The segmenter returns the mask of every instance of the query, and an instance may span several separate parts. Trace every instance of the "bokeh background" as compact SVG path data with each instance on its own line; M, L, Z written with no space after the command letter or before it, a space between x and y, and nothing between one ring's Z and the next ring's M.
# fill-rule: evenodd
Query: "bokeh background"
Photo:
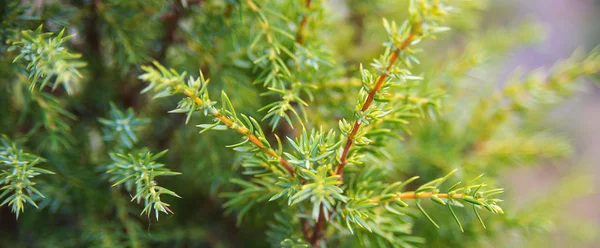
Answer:
M508 188L519 189L520 194L514 197L520 204L525 204L534 197L553 197L547 193L563 178L572 170L582 170L593 178L594 183L589 186L594 193L573 202L564 209L564 215L587 220L600 224L600 212L597 207L600 202L600 133L598 128L600 121L600 89L589 83L582 85L580 92L572 99L562 104L549 114L546 121L560 132L566 132L575 148L573 158L567 161L557 162L550 165L545 164L525 169L519 169L507 173L504 178ZM600 1L594 0L512 0L510 1L493 1L499 9L506 8L510 9L509 19L532 18L542 23L546 29L546 39L539 44L515 52L506 63L506 71L511 71L517 68L534 69L540 67L549 67L558 59L568 57L574 50L579 49L586 51L600 44ZM556 247L569 246L561 242L561 233L552 236L556 243ZM600 247L597 241L575 245L579 247ZM583 224L577 229L580 231L588 228Z

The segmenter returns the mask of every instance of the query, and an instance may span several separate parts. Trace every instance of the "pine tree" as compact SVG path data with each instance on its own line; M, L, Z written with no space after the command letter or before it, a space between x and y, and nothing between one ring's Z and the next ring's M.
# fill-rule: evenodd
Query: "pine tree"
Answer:
M0 135L0 201L1 243L13 247L194 247L198 246L259 247L463 247L531 245L564 227L560 207L589 193L590 179L575 172L552 191L552 195L519 208L504 192L501 177L506 168L534 165L549 160L564 161L572 151L568 138L538 121L551 107L575 94L582 80L600 73L600 51L578 52L550 68L512 76L499 89L491 82L479 82L494 75L506 54L522 46L533 44L543 37L540 26L531 22L508 28L484 29L482 17L487 13L485 1L471 0L346 1L190 0L158 1L93 0L89 1L9 1L0 3ZM349 10L346 19L339 18L342 3ZM512 234L524 236L524 240L508 241Z

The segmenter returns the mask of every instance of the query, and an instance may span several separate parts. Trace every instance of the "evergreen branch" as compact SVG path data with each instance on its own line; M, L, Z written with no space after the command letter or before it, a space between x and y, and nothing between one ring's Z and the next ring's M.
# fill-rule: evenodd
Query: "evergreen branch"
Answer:
M409 34L397 49L394 50L391 55L387 66L384 72L380 74L375 85L368 95L364 103L361 108L361 111L364 112L370 107L373 101L375 95L381 88L387 77L390 72L391 67L393 66L397 59L400 51L406 48L414 38L415 35L413 33L409 33ZM338 166L336 170L336 174L340 176L341 181L343 177L343 170L347 162L348 153L354 142L354 139L362 123L357 119L354 123L345 143L340 160L340 164Z
M63 44L75 35L71 35L63 37L65 30L63 29L60 33L55 36L50 32L42 33L42 24L35 31L27 30L21 32L21 36L19 41L13 41L9 50L18 50L19 54L14 58L13 63L22 59L28 62L26 69L29 73L30 85L31 90L37 88L41 89L48 84L54 91L61 83L68 94L74 94L82 76L78 69L85 67L86 63L79 60L81 54L70 53Z
M359 109L356 114L357 118L347 134L346 142L342 150L340 158L340 162L336 169L336 173L343 181L343 170L347 163L350 150L355 141L357 135L362 124L367 121L367 112L375 99L375 97L389 81L388 78L404 81L412 79L420 79L419 77L411 76L408 71L400 71L400 75L395 75L399 70L393 67L399 57L403 63L410 67L412 62L418 63L418 60L410 55L410 51L406 51L409 45L417 42L422 38L426 37L438 32L448 31L447 27L438 26L438 19L447 15L445 7L441 5L439 1L411 1L409 19L398 29L395 23L389 23L384 18L384 26L388 34L390 40L386 52L382 58L387 59L383 62L376 61L373 65L380 70L379 75L373 86L369 89L366 98ZM361 65L361 71L363 78L363 86L362 91L368 89L371 80L371 76L367 71L363 70ZM387 111L375 115L379 117L386 115ZM364 101L359 98L359 102Z
M158 220L159 211L166 214L173 213L170 209L168 204L161 200L161 196L164 194L180 198L176 193L163 187L157 185L154 177L161 176L168 176L179 175L180 173L170 171L168 168L163 168L165 164L156 163L155 160L166 154L167 150L161 152L157 154L153 154L148 151L142 150L125 155L117 153L109 153L113 163L108 165L106 173L110 175L109 181L113 182L113 187L124 184L126 189L132 191L135 186L135 194L132 198L132 201L135 200L139 203L143 200L145 206L141 214L145 213L149 216L154 209L156 219Z
M264 69L256 80L257 83L261 83L269 90L262 95L275 95L282 99L262 107L259 111L267 110L267 114L263 118L263 120L271 118L270 125L275 129L283 118L290 126L294 127L289 114L293 114L298 120L307 119L303 108L308 105L300 96L301 91L307 91L308 86L298 83L293 83L295 80L295 75L290 69L286 60L289 58L294 61L298 60L295 54L278 37L286 38L293 41L295 36L280 28L276 27L275 23L270 21L268 14L274 15L280 19L285 19L285 17L272 12L268 9L259 7L256 3L251 0L246 0L247 4L258 20L257 22L260 30L250 45L250 49L255 48L258 41L264 39L266 43L267 47L263 49L259 48L258 51L264 51L258 58L253 59L253 63ZM303 119L293 106L298 106L303 114L305 114Z
M37 184L32 180L37 176L43 174L54 174L53 172L36 167L36 165L46 160L34 154L26 153L4 135L0 136L0 170L0 189L3 193L0 193L0 199L8 196L0 205L3 206L7 204L11 207L11 211L16 214L17 219L21 213L24 212L24 204L27 203L37 208L39 208L33 199L34 196L46 198L39 190L34 187Z
M109 119L99 118L98 121L106 127L103 129L104 135L104 139L107 141L116 141L118 147L123 147L129 149L133 148L134 144L137 143L137 137L133 131L150 122L146 119L136 118L133 109L128 109L125 113L117 108L115 104L111 102L110 107Z
M404 182L399 182L388 185L378 193L376 197L362 197L354 198L347 203L343 208L341 214L346 220L346 224L352 233L352 229L349 223L354 223L363 228L372 231L373 226L366 221L372 215L379 215L382 213L372 210L376 207L383 207L388 212L395 215L405 215L397 208L405 208L410 206L403 200L416 200L415 205L432 224L439 228L439 226L425 210L420 203L422 199L428 199L438 204L447 206L458 226L463 231L462 225L460 221L452 207L465 207L459 202L464 202L473 205L474 212L485 229L485 225L481 219L477 210L479 208L484 208L495 214L503 214L502 208L496 204L503 201L492 197L492 196L503 193L503 189L498 188L486 190L482 190L487 186L485 183L475 183L482 175L479 176L470 181L464 186L460 187L461 182L455 183L444 193L440 193L439 186L457 170L455 170L442 177L431 181L422 185L413 191L392 193L389 192L398 191L404 188L410 183L419 177L414 177L409 179Z
M0 80L0 130L7 130L9 135L31 137L25 144L36 149L39 156L25 152L26 148L0 137L0 208L4 205L20 216L28 204L60 214L43 219L33 216L7 225L7 245L18 247L32 243L50 246L137 247L183 244L190 246L242 246L243 242L260 244L262 236L274 247L469 247L486 243L502 245L506 233L524 236L517 244L536 242L529 231L550 231L560 216L559 208L576 196L590 193L590 181L573 177L550 193L553 197L522 209L511 209L507 216L482 216L480 211L502 214L501 189L478 182L441 187L448 175L420 185L409 185L417 176L402 182L389 182L406 174L434 178L444 170L458 168L467 176L482 169L496 181L503 168L569 156L571 149L566 138L551 131L539 133L534 111L572 95L576 79L600 72L600 51L594 49L586 59L574 59L510 80L502 90L468 89L471 83L488 79L496 70L488 63L538 36L538 26L504 30L492 27L496 21L478 17L486 1L410 0L401 5L389 0L346 1L343 13L319 0L256 0L228 1L180 0L89 0L86 4L36 0L0 3ZM130 96L139 86L131 71L152 56L158 61L168 59L173 68L203 68L199 75L167 69L158 63L144 66L140 78L155 97L174 96L178 103L169 113L182 113L186 124L194 117L204 116L198 128L178 130L171 123L177 119L156 115L154 106L143 107L148 119L136 117L132 109L118 109L111 101L140 108L140 99ZM398 24L384 20L382 31L367 32L374 37L387 34L383 53L366 68L354 69L347 66L377 52L377 43L358 44L377 15L394 16L408 3L408 20ZM184 213L189 207L203 211L171 219L145 236L140 215ZM153 154L139 143L153 147L169 145L175 153L168 157L187 175L179 180L161 180L176 174L160 162L165 151ZM449 12L461 12L449 21L461 31L421 49L419 42L449 28L442 26ZM71 172L63 180L43 182L42 154L61 172ZM236 111L232 102L246 108L258 105L263 123ZM89 86L80 84L83 61L93 62ZM225 89L214 102L207 72ZM200 142L190 133L211 131L229 132ZM167 205L166 196L185 195L193 204ZM79 85L88 87L86 96L60 100L61 93L76 94ZM240 153L235 156L213 147L233 139L239 142L226 146ZM81 39L67 40L65 32L78 29L87 35ZM117 187L105 188L92 167L101 162L102 179ZM437 228L455 224L466 236L455 230L439 230L427 227L427 219ZM49 23L56 34L42 34L39 22ZM580 236L591 234L580 222L572 229ZM212 225L222 210L236 215ZM230 100L225 91L249 97ZM235 220L245 228L251 230L238 235ZM331 118L339 119L339 133L332 128ZM183 184L174 192L161 186ZM66 51L73 44L83 56ZM263 124L273 127L270 134L263 132ZM28 230L35 235L11 235ZM484 228L472 227L479 221ZM416 56L424 50L432 53Z
M428 199L432 199L432 201L436 201L436 198L451 199L458 199L473 203L480 206L484 206L485 204L481 199L474 196L460 193L452 193L454 192L446 193L424 192L418 192L412 191L408 192L404 192L397 194L392 198L383 200L381 199L376 199L371 202L385 204L397 200L411 200ZM501 209L494 207L492 212L497 213L504 213Z
M221 110L215 108L206 91L206 86L209 81L204 78L200 70L201 77L193 81L191 77L188 84L183 83L184 73L180 75L173 70L169 71L157 62L153 62L160 72L149 66L143 66L142 69L147 73L140 76L140 79L151 83L143 92L151 90L160 91L157 95L157 97L169 95L175 93L181 93L187 96L193 103L190 107L186 102L180 104L181 108L173 112L188 112L188 121L192 112L199 109L204 110L205 115L210 115L216 118L219 122L224 124L227 128L232 129L245 137L263 152L268 155L276 159L293 178L295 172L288 162L273 149L270 146L264 137L258 137L247 127L238 121L231 118L223 114ZM229 102L223 102L228 105L229 111L236 120L237 117ZM207 126L207 129L216 128L217 124ZM224 100L228 101L228 98L224 94ZM193 87L197 88L194 91Z
M99 118L98 121L104 125L104 140L115 142L111 145L114 152L108 153L113 163L106 167L106 173L110 176L109 181L113 183L112 187L123 184L128 191L132 191L135 185L135 195L131 198L139 203L143 198L145 206L141 214L147 213L148 217L153 209L154 209L157 220L159 211L167 214L172 213L168 206L170 205L161 201L161 194L167 194L172 196L179 197L176 193L163 187L158 186L154 178L158 176L168 176L179 175L179 173L171 171L162 164L154 162L168 151L166 150L154 155L145 149L131 151L138 140L134 132L149 121L145 119L137 118L131 108L124 112L117 108L115 104L111 102L110 107L109 118ZM132 238L132 246L136 246L137 240L134 228L126 216L126 209L118 199L116 205L120 217L128 233Z
M439 1L427 2L429 1L410 1L410 16L409 20L405 22L401 28L397 29L395 23L389 24L384 18L384 26L390 39L388 49L383 57L385 62L375 62L374 66L380 70L379 75L373 86L369 90L369 85L372 79L371 74L367 71L363 70L362 64L360 70L362 75L363 85L361 92L368 89L368 93L362 105L356 114L356 119L350 130L346 133L347 138L340 157L340 162L336 169L336 175L338 175L340 180L343 180L343 171L345 166L348 162L348 155L361 126L363 122L369 123L369 118L386 116L391 111L374 112L370 114L367 113L376 96L385 84L389 82L388 77L400 79L403 82L409 79L421 79L417 77L410 76L408 71L400 72L400 76L392 74L398 71L396 68L392 69L397 59L402 55L401 61L410 67L411 61L418 63L417 59L411 56L405 50L411 43L419 41L422 38L437 32L442 32L449 28L437 26L436 17L447 15ZM324 228L316 227L314 231L322 235ZM340 123L343 133L345 125L344 119ZM430 219L424 211L422 212ZM366 139L362 136L361 140ZM422 209L418 203L417 205Z
M440 227L437 224L426 212L419 203L419 200L424 199L429 199L436 203L443 205L447 205L456 222L460 229L464 232L462 225L451 206L453 205L463 207L454 200L461 200L473 205L475 214L477 215L481 224L485 229L485 225L478 213L476 207L483 207L495 214L504 214L503 210L496 203L502 201L499 199L490 199L489 196L502 193L503 189L497 189L491 190L477 194L478 190L486 184L472 185L472 188L476 188L473 194L469 195L464 193L456 193L456 190L448 193L426 192L418 192L414 191L401 193L397 194L393 197L388 199L376 199L371 202L376 203L383 204L385 205L395 201L402 202L402 200L416 200L420 211L426 216L428 220L438 228Z
M212 108L210 112L216 118L222 123L229 128L233 129L237 132L248 138L250 142L251 142L259 148L264 152L270 156L278 160L291 176L293 176L293 169L285 159L275 152L275 150L267 146L256 136L247 128L237 123L225 116L220 113L216 108ZM189 89L183 89L183 93L191 99L201 107L203 103L202 100L197 96ZM176 86L176 90L180 89Z

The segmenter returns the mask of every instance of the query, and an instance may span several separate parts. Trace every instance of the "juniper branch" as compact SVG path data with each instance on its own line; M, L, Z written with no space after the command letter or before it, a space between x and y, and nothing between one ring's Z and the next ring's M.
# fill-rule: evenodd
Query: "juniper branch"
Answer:
M38 196L45 199L45 196L35 187L36 183L33 179L39 175L44 174L55 174L52 172L35 166L46 160L36 155L25 152L3 134L0 138L0 180L0 199L6 197L0 204L1 207L7 204L11 207L11 211L14 212L17 219L24 210L26 202L38 209L38 206L31 197Z
M390 40L387 44L388 48L383 58L388 60L383 62L375 61L374 66L380 70L377 79L372 87L369 91L361 107L356 114L358 116L347 135L346 142L342 150L340 157L340 162L336 169L336 173L343 181L343 172L344 168L348 162L348 156L358 134L361 126L367 119L365 119L367 112L373 103L375 97L384 87L388 81L388 77L392 79L397 78L403 82L409 79L421 79L418 77L410 76L408 71L402 72L398 75L396 69L392 69L394 65L399 58L407 67L411 67L411 61L418 63L417 59L411 56L407 48L414 42L438 32L446 31L449 28L440 26L437 19L446 16L445 6L441 5L440 1L410 1L410 15L409 20L405 21L401 28L397 30L395 22L390 25L384 18L384 26L388 34ZM370 74L364 71L361 65L361 72L363 75L363 90L366 90L371 79Z
M404 50L410 43L413 39L415 35L411 32L405 39L398 48L393 51L391 55L387 66L384 72L380 74L375 85L368 95L366 100L361 109L362 112L365 112L371 105L373 101L375 95L381 88L387 77L390 72L390 68L393 66L396 61L401 50ZM349 136L348 136L341 155L340 162L336 170L336 174L340 176L340 180L343 180L343 170L347 162L348 154L352 145L354 141L354 138L358 131L362 123L358 120L355 120L351 131Z
M187 96L196 105L190 109L190 113L199 108L204 109L205 113L214 117L228 128L234 130L245 137L263 152L268 155L276 159L283 166L290 176L294 177L294 170L286 160L273 149L270 146L266 140L258 138L253 132L243 125L226 116L218 109L213 106L205 91L205 85L209 82L203 78L202 71L197 83L202 84L201 89L194 90L182 81L185 74L181 75L175 75L173 71L169 71L157 62L153 64L160 69L160 72L149 66L142 67L146 74L140 76L141 79L152 83L143 91L143 93L156 87L158 91L166 88L172 91L164 94L180 93ZM201 91L206 94L204 100L197 94ZM162 76L171 77L166 79ZM157 83L163 84L158 87ZM194 82L191 78L189 82Z
M237 132L247 137L250 141L264 152L269 155L278 160L288 173L293 176L293 170L289 164L285 159L275 152L275 150L271 148L266 146L262 141L253 134L249 130L223 115L215 108L211 108L210 113L216 118L228 127L233 129ZM197 96L189 89L183 89L181 92L191 99L201 107L203 103L202 100ZM176 87L176 90L181 90L181 87Z

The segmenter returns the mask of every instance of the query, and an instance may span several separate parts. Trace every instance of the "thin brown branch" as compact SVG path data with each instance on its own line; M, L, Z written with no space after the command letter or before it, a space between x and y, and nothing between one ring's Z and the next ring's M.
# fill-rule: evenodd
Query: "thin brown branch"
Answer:
M361 45L363 40L363 36L365 28L365 18L363 14L357 11L353 11L353 12L350 16L350 20L354 25L353 40L353 44L356 45Z
M175 40L175 36L177 29L179 21L184 17L185 13L185 8L183 5L181 0L176 0L171 6L171 12L165 14L160 17L161 20L164 21L165 29L165 35L163 38L162 45L159 52L154 56L155 60L160 61L164 60L169 47ZM204 1L202 0L188 0L186 5L190 6L200 4Z
M179 0L176 0L171 7L172 12L167 14L162 17L165 23L165 35L163 38L162 45L159 52L155 58L158 62L164 60L167 51L169 47L174 41L178 23L180 19L184 14L184 10L183 6Z
M414 34L410 33L407 38L403 41L399 47L392 52L388 65L384 73L379 76L373 89L369 93L366 100L361 109L364 112L370 107L374 99L375 94L380 90L384 83L387 76L398 57L401 50L404 50L414 38ZM361 124L358 120L356 120L344 147L341 159L340 165L337 167L336 174L340 176L340 181L343 180L343 169L347 162L347 157L355 136L360 128ZM324 235L326 224L322 205L321 204L318 220L315 225L313 235L309 241L312 246L318 246L320 240Z
M89 45L91 50L97 58L101 59L102 55L102 48L100 43L101 39L99 30L98 25L99 20L98 9L97 7L101 0L92 0L90 6L90 12L88 20L86 24L86 30L87 32L86 37L86 41Z
M296 42L299 44L303 44L305 40L305 38L304 34L308 21L308 14L305 14L301 20L296 36ZM306 0L306 4L305 6L307 10L310 10L311 6L312 0Z
M235 127L235 131L247 137L249 141L255 145L268 155L277 159L280 163L285 169L293 178L294 174L294 170L286 160L271 148L268 147L257 137L248 129L236 123L230 119L218 112L212 115L229 128ZM200 106L203 106L203 101L191 90L186 88L182 89L179 85L175 90L181 90L187 96Z
M312 240L313 233L311 232L311 228L308 222L305 218L301 218L300 220L302 227L302 229L305 240L309 241Z
M233 12L235 6L233 5L235 4L229 3L228 3L226 7L223 15L227 18L229 18L230 17L232 12Z
M392 66L393 66L397 59L401 50L404 50L411 42L415 37L414 33L410 33L404 41L394 50L390 56L389 62L384 73L379 76L374 87L369 93L366 100L361 109L362 112L366 111L371 105L374 99L375 94L380 90L384 83ZM340 163L336 170L336 174L340 176L341 181L343 177L343 169L347 163L347 159L350 149L353 145L354 139L362 123L356 120L348 137L347 138L342 154Z
M320 246L319 245L319 241L323 238L326 225L326 222L324 213L324 209L322 205L320 205L320 211L318 219L313 230L313 233L311 239L309 239L310 244L314 247Z

